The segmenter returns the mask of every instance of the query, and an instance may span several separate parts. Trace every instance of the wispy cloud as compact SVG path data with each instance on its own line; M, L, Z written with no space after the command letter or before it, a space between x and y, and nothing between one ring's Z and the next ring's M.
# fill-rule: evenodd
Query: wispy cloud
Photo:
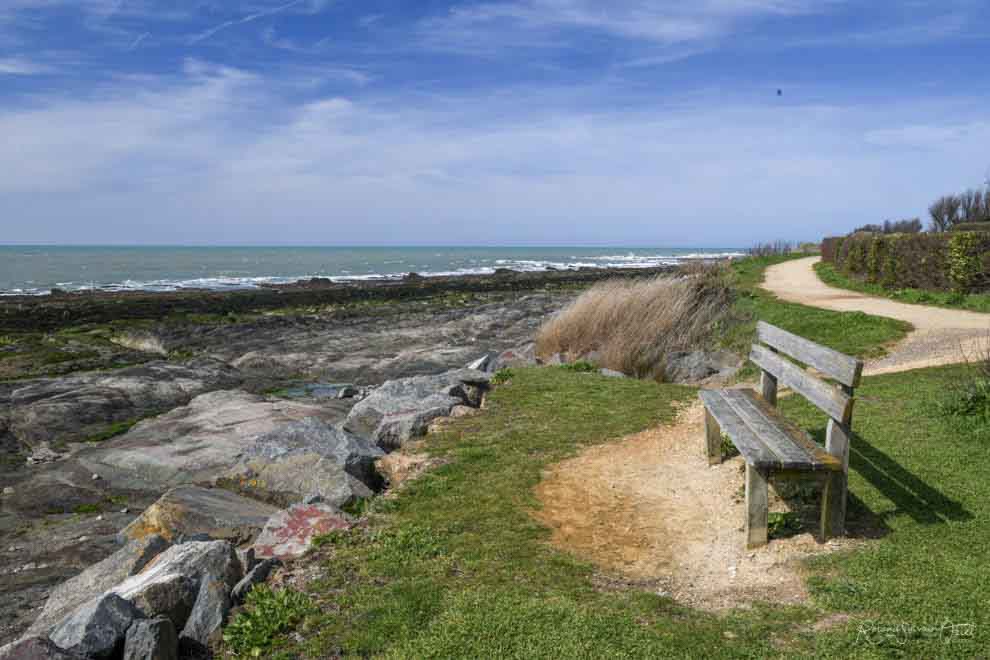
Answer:
M824 11L837 0L705 0L698 2L631 0L616 0L605 5L594 0L513 0L505 2L458 6L445 15L429 19L421 25L425 42L436 47L464 50L488 48L495 43L526 44L538 47L559 43L552 35L569 30L584 30L615 38L629 39L667 46L689 44L712 39L730 32L739 22L777 16L790 16Z
M29 76L53 73L55 69L49 65L23 58L14 57L12 58L0 58L0 75L23 76Z
M294 7L300 6L305 0L292 0L291 2L272 8L254 12L243 17L236 19L225 21L190 38L189 43L190 45L198 43L208 39L220 32L229 28L248 23L270 16L284 12Z

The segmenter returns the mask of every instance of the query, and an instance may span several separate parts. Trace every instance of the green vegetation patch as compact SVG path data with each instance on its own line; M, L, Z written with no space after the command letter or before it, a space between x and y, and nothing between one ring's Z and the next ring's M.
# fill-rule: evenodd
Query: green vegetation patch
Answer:
M293 642L283 635L284 650L306 657L488 657L511 658L554 657L765 657L774 655L774 635L790 637L798 622L812 621L809 611L799 608L777 608L772 618L762 607L721 617L691 611L658 594L655 586L607 592L595 586L596 568L550 547L548 530L531 516L539 504L532 493L545 468L584 449L673 419L675 405L695 398L694 388L625 379L614 379L563 369L514 369L511 381L495 390L482 414L456 421L448 432L428 438L428 451L451 462L406 485L395 495L373 501L367 526L326 536L313 559L325 562L325 576L307 589L319 611L298 628L305 641ZM792 643L807 644L796 636Z
M110 424L103 429L86 437L85 442L92 443L98 443L126 433L143 418L134 418Z
M733 309L734 321L728 324L723 335L723 342L728 348L745 355L754 339L756 320L762 320L846 354L867 358L883 356L886 352L885 347L904 338L912 326L902 321L855 312L838 312L782 301L760 287L768 267L795 258L791 256L743 259L731 265L733 284L738 294ZM743 376L753 376L753 370L746 370Z
M990 313L990 294L982 293L968 293L931 291L912 288L893 289L859 280L840 272L831 264L820 262L814 266L821 281L831 286L891 299L899 302L973 311L977 312Z
M274 657L274 652L278 645L278 635L297 626L307 614L313 611L312 602L307 596L290 588L275 590L266 585L257 585L249 592L244 609L238 613L224 631L223 639L226 647L237 657L266 658Z

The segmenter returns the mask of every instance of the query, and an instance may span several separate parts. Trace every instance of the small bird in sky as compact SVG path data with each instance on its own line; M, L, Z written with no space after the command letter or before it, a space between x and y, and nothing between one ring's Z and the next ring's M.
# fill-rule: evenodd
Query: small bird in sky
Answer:
M783 93L782 89L777 89L777 96L780 97L784 94Z

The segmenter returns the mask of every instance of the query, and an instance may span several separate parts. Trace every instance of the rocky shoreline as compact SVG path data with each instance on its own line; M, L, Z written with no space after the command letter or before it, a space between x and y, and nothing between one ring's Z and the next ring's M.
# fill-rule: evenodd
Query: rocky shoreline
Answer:
M278 565L302 556L314 536L360 523L354 507L416 470L398 449L450 418L481 408L492 374L504 366L537 364L531 341L537 328L589 283L616 273L596 271L457 278L452 290L415 280L369 286L360 302L253 308L235 313L176 313L176 309L201 308L217 295L77 296L0 303L7 327L34 327L0 336L0 456L0 593L0 647L0 659L31 657L147 657L147 648L163 649L161 657L208 657L231 610ZM316 281L276 290L296 290L330 300L341 287ZM682 360L696 376L718 371L694 355ZM72 324L73 319L103 319L117 305L122 318ZM222 295L240 305L246 299L236 292ZM156 300L152 318L134 318L149 311L149 300ZM646 271L623 271L621 275L655 275ZM51 329L61 310L69 312Z
M206 655L227 613L247 592L241 580L258 581L276 564L302 554L312 535L354 524L349 507L383 489L402 472L400 454L389 454L445 416L465 414L480 406L491 372L505 364L535 362L528 343L542 321L566 304L585 285L607 276L656 274L642 271L595 271L404 280L353 287L314 282L253 292L158 294L81 294L0 301L0 472L0 645L22 640L0 652L0 657L117 657L153 643L182 649L182 656Z

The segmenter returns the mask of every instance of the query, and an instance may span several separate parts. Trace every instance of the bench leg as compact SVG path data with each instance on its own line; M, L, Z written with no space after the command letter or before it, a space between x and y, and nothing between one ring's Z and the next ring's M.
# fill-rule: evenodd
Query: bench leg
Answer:
M705 411L705 423L706 449L709 465L715 465L720 464L722 460L721 449L721 429L717 422L707 409Z
M829 477L826 483L822 499L821 524L821 537L822 543L835 536L842 536L845 532L845 523L847 504L847 491L849 456L849 447L851 432L848 426L839 424L833 420L829 420L826 437L826 449L829 453L842 461L842 471L833 473Z
M845 533L844 525L846 514L847 490L847 473L840 471L836 471L831 474L826 482L822 498L821 521L821 538L823 542L833 537L840 536Z
M768 490L767 475L748 463L746 469L745 494L747 515L745 528L747 541L747 548L751 549L766 545L768 541Z

